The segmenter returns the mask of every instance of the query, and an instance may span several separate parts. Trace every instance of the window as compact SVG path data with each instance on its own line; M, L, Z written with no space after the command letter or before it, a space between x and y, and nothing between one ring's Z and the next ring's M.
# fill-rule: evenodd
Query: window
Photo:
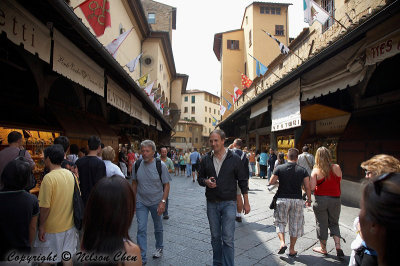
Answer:
M282 36L284 36L284 26L282 25L275 25L275 35Z
M244 73L247 77L247 62L245 62L244 65Z
M269 8L271 9L271 14L275 14L275 8L273 7Z
M205 117L205 122L207 122L207 117Z
M191 114L195 114L195 107L193 105L191 108Z
M218 111L218 115L220 115L220 111Z
M209 123L211 123L211 118L209 118Z
M211 128L209 128L209 133L211 133Z
M151 24L155 24L156 23L155 18L155 13L149 13L148 16L148 23Z
M249 34L249 47L251 47L252 43L252 33L250 29Z
M209 113L211 113L211 108L209 106Z
M237 40L227 40L227 49L234 50L239 50L239 41Z
M192 138L190 136L189 141L189 143L192 143Z
M188 107L184 107L184 113L188 113Z
M214 114L216 114L216 109L214 109Z
M263 14L270 14L270 7L260 7L260 13Z
M185 96L184 99L185 102L188 102L188 96Z
M322 32L324 32L332 26L334 22L334 0L322 0L321 3L321 7L324 9L331 15L324 25L322 25Z
M191 96L191 103L195 103L195 96Z
M207 107L205 105L205 112L207 112Z
M195 138L195 143L198 143L198 138Z
M192 128L193 127L189 126L189 131L192 132Z
M281 13L281 8L276 7L275 10L276 15L280 15Z
M184 120L189 120L188 117L184 117Z

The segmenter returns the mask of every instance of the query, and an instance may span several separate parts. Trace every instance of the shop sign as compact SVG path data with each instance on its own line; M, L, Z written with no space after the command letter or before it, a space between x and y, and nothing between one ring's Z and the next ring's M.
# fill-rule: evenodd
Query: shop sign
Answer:
M130 116L131 116L140 120L142 120L142 103L132 94L130 94L131 104L130 112Z
M125 91L120 87L109 77L108 76L107 93L107 103L108 103L120 110L130 115L131 114L130 101L131 103L130 94Z
M17 45L23 44L24 49L33 54L38 54L39 58L50 64L51 43L50 30L22 7L14 1L2 0L0 2L0 31L6 33L8 39Z
M104 70L100 67L92 60L60 33L58 30L54 29L53 36L54 40L53 59L53 70L58 73L77 83L99 95L104 97Z
M399 53L400 51L400 30L396 30L398 31L393 32L371 45L366 48L366 65L372 65L376 63L380 62L387 58L391 57Z
M301 119L300 114L299 114L292 117L289 117L285 119L278 121L277 122L272 124L272 130L270 131L278 131L301 126Z
M339 134L344 132L346 126L350 118L350 114L347 115L325 119L316 121L316 131L317 135L335 134Z

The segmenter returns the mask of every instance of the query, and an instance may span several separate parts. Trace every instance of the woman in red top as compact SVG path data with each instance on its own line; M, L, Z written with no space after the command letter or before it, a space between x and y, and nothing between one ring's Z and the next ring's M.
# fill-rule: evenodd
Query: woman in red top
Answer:
M331 163L331 155L329 150L325 147L321 147L316 151L315 164L311 174L311 188L314 192L315 198L315 203L313 204L313 208L316 220L316 226L317 236L320 241L320 247L314 247L312 251L326 255L327 255L326 243L328 236L328 229L329 227L330 235L334 238L337 255L341 259L344 255L340 245L340 231L338 223L341 209L341 202L340 198L341 192L340 185L342 177L342 172L339 165Z

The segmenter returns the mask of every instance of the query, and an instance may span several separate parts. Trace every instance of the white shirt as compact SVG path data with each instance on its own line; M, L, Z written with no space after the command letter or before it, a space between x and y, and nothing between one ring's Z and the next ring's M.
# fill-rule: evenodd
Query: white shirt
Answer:
M106 170L106 176L109 177L113 176L114 175L118 175L122 177L126 177L124 175L118 166L111 162L112 161L107 160L103 160L104 164L105 162Z
M227 155L227 151L225 148L224 151L225 151L223 156L222 157L220 161L217 157L217 155L216 157L213 151L212 155L213 153L213 161L215 169L217 176L219 175L220 169Z

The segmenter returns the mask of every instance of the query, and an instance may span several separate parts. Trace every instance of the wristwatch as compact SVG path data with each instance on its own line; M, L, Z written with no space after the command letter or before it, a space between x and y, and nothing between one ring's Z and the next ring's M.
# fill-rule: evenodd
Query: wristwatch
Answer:
M166 200L162 199L161 202L166 203Z

